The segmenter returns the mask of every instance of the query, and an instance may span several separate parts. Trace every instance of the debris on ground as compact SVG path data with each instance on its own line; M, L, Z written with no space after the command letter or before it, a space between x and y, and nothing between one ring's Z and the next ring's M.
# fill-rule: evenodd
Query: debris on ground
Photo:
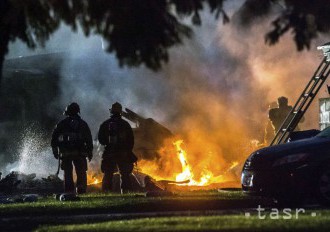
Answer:
M57 193L62 190L63 186L63 181L58 176L54 175L50 175L46 178L40 178L42 179L37 178L35 173L30 174L26 174L16 171L12 171L6 176L0 180L0 193L8 195L9 194L13 195L16 194L50 194Z
M37 194L19 194L17 195L0 195L0 204L21 203L26 203L37 202L40 196Z

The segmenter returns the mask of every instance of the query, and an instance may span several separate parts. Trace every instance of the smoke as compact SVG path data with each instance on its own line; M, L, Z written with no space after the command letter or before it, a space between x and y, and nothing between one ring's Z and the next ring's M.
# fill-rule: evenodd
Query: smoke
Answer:
M321 52L315 48L328 40L325 35L321 35L319 39L313 42L311 50L307 51L297 52L292 35L288 33L280 39L279 43L274 46L269 46L264 43L264 35L270 28L270 24L273 18L271 15L269 18L259 20L254 26L248 29L239 26L227 28L223 31L223 36L219 43L227 48L230 54L242 61L241 69L247 78L242 78L251 84L247 91L253 91L254 93L243 95L243 98L249 101L253 106L255 113L251 116L256 120L260 120L260 112L265 111L265 107L282 95L289 98L289 104L293 105L300 95L315 71L323 57ZM306 120L302 126L303 129L307 129L318 128L318 103L317 98L324 97L326 92L325 87L321 90L305 116ZM253 103L259 100L259 113L256 109L257 105Z
M310 79L321 60L320 52L315 49L317 45L324 43L321 38L315 42L312 51L297 52L290 34L284 36L276 46L270 47L264 44L264 34L269 28L272 17L260 19L252 28L242 28L234 23L225 26L218 22L213 21L206 15L206 25L196 31L196 38L191 41L186 41L186 45L173 50L169 65L165 67L163 74L167 82L165 88L170 90L170 102L165 100L160 103L167 115L166 122L179 135L184 138L186 151L188 155L187 159L198 175L205 169L219 175L232 161L238 161L241 165L252 150L257 148L251 141L255 139L263 142L265 128L268 122L268 108L271 102L276 101L278 97L285 96L289 98L289 103L293 105ZM164 176L172 178L174 170L178 170L178 160L175 154L170 156L167 151L158 164L153 166L148 162L144 165L159 177ZM317 98L324 96L325 92L323 88L305 116L305 122L299 127L303 129L318 128L318 103ZM171 142L166 147L172 147Z
M144 116L153 118L174 132L178 137L183 139L189 162L198 175L205 169L210 170L216 175L221 174L234 160L242 163L252 150L256 148L250 141L256 139L262 142L268 118L268 105L282 95L289 98L289 104L293 105L321 60L319 53L314 48L325 41L321 38L315 42L311 51L297 52L290 34L284 36L276 46L270 47L264 44L264 34L269 30L272 16L260 19L253 27L242 28L234 22L224 25L206 12L202 15L203 26L194 28L195 34L194 39L184 41L183 45L170 49L170 60L158 74L143 68L119 68L114 54L106 54L102 49L102 39L96 36L85 38L80 30L75 34L67 34L68 29L62 28L46 46L52 50L60 45L66 52L65 64L61 68L61 94L58 106L63 108L72 101L80 104L82 117L88 122L95 138L100 124L109 117L109 107L116 101ZM173 173L180 173L180 165L172 145L172 141L168 141L164 146L168 151L156 161L152 161L155 168L150 167L150 174L166 178L173 178ZM318 105L314 102L305 118L305 122L299 127L303 129L318 128ZM233 12L243 1L237 1L229 6L229 13ZM25 149L33 151L27 141ZM25 154L23 149L22 157L28 157L30 153ZM54 162L44 159L49 164Z

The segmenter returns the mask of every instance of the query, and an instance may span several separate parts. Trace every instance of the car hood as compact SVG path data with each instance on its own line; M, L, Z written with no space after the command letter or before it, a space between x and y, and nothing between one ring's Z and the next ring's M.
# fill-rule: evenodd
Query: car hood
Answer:
M249 159L255 159L262 160L260 159L272 160L286 156L291 154L307 152L311 152L315 153L319 150L323 148L321 147L329 146L330 142L330 138L318 137L314 137L312 138L304 139L291 142L287 143L263 148L256 151L252 153Z

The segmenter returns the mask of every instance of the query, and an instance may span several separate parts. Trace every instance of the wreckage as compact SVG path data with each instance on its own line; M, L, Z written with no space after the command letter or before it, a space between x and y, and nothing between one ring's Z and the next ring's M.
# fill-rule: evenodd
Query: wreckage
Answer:
M156 195L169 195L173 189L172 186L175 185L185 184L189 182L189 180L177 182L178 181L164 180L156 180L149 175L146 174L138 171L133 171L133 172L130 176L133 191L135 192L146 193L148 197L149 194ZM113 177L112 185L111 188L113 192L119 193L121 192L120 187L120 175L119 173L115 173ZM100 191L102 182L98 182L100 183L93 183L88 185L87 192L98 192Z
M133 130L135 141L134 149L134 153L141 159L152 160L159 157L158 153L163 144L166 139L173 137L172 132L164 126L157 122L151 118L145 118L139 115L133 111L125 107L125 111L122 112L122 116L136 125L136 126Z
M63 182L58 176L54 175L50 175L46 178L36 178L36 174L32 173L33 174L26 174L19 172L13 171L4 177L5 178L0 179L0 193L5 195L10 194L10 195L15 194L25 194L34 193L46 195L49 194L58 193L62 192L63 186Z
M46 195L59 194L63 192L63 181L56 175L50 175L46 178L36 178L36 174L26 174L14 171L13 171L0 180L0 194L5 196L12 195L31 194ZM134 171L130 176L132 185L134 192L165 192L169 190L169 186L173 184L180 184L187 183L187 181L177 182L176 181L164 180L157 181L150 176L146 174L139 172ZM120 193L120 177L119 173L115 173L113 180L112 188L113 192L117 192ZM97 183L92 183L88 185L88 192L99 192L101 188L101 182Z

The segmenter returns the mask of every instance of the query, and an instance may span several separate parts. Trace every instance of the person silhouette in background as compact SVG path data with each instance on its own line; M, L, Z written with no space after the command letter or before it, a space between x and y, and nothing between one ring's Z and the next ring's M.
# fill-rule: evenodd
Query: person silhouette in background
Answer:
M287 98L283 96L281 97L279 97L277 103L278 101L278 107L270 109L269 112L269 118L272 123L272 124L276 134L277 133L284 121L292 109L292 106L289 106L288 103L288 98Z
M273 126L275 134L278 132L282 125L285 120L291 111L293 107L288 105L288 98L282 96L278 98L278 106L277 108L273 108L269 110L269 118ZM301 118L300 122L303 122L305 118ZM298 125L295 129L296 131L299 130ZM293 115L288 116L292 119L292 117L295 115L291 114ZM289 125L284 125L286 129L286 127Z

